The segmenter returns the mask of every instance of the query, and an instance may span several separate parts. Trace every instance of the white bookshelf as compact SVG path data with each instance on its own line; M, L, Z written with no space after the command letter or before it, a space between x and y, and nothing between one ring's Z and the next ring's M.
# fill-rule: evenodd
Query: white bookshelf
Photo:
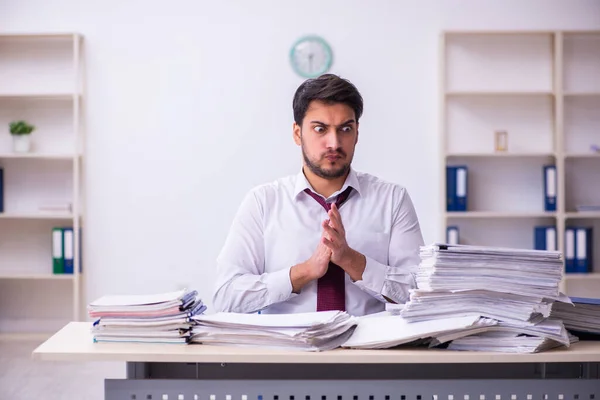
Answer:
M443 219L440 236L445 239L447 226L459 226L460 243L525 248L534 248L534 226L556 225L559 250L564 252L564 229L569 226L594 227L594 270L587 274L564 274L562 289L571 296L597 296L600 291L600 211L576 212L576 206L582 204L600 205L600 153L592 152L590 145L600 146L600 31L532 31L466 32L443 32L440 47L440 142L442 158L441 181L441 203ZM448 212L446 208L446 169L447 165L466 165L468 169L468 207L466 212ZM546 212L544 208L543 165L557 165L557 212ZM508 150L501 153L495 150L494 131L506 131L508 135Z
M74 33L24 34L0 33L0 163L4 176L4 212L0 213L0 337L5 338L44 334L55 331L69 321L83 319L84 313L82 288L85 266L80 265L82 245L80 231L84 220L82 171L84 135L81 113L82 101L84 93L82 37ZM54 274L52 262L52 231L53 227L72 227L74 235L74 274ZM14 153L8 125L12 120L25 120L37 127L31 136L32 146L30 153ZM40 205L45 204L71 204L70 210L60 211L41 210Z

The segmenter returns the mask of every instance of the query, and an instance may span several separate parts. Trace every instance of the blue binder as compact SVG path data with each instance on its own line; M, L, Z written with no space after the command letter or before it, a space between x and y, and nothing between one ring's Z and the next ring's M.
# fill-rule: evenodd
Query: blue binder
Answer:
M544 207L545 211L556 211L557 201L557 191L556 170L556 166L552 165L546 165L543 167L544 179Z
M557 239L556 230L555 226L536 226L534 229L534 249L536 250L557 251Z
M575 233L575 229L571 227L565 228L565 273L575 273L575 252L576 242Z
M450 245L458 245L459 243L459 230L458 226L448 226L446 232L446 243Z
M586 273L591 272L593 264L592 256L593 248L592 228L578 227L575 233L575 239L576 247L574 272L579 273Z
M461 165L457 166L446 166L446 187L447 211L467 211L468 205L468 167L465 165Z
M68 227L63 229L64 249L64 274L74 274L74 241L73 228Z
M456 167L450 166L446 166L446 193L447 211L456 211L457 207L456 202Z

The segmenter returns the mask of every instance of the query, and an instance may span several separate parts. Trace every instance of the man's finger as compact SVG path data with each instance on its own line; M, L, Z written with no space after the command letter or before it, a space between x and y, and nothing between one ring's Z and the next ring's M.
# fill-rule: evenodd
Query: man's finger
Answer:
M340 239L340 235L339 232L338 232L328 224L324 226L325 233L326 232L328 235L330 240L337 243Z
M335 204L334 204L328 214L333 224L334 229L335 229L340 232L343 232L343 226L342 222L341 217L337 208L334 208Z

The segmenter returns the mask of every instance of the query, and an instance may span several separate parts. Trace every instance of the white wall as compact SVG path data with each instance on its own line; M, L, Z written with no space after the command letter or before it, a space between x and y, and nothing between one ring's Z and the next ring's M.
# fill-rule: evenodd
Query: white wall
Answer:
M321 35L332 45L335 59L332 71L352 80L362 92L366 105L354 167L407 186L415 202L427 243L438 239L440 212L438 137L438 36L441 29L600 29L600 2L552 0L384 1L372 2L353 0L285 2L275 1L151 1L3 0L0 4L0 32L76 31L84 34L87 71L86 119L87 127L86 169L87 203L85 226L87 302L105 293L165 291L183 285L198 288L209 305L216 257L241 198L252 186L299 170L301 158L291 136L293 92L302 80L293 73L288 62L289 46L300 36L311 32Z

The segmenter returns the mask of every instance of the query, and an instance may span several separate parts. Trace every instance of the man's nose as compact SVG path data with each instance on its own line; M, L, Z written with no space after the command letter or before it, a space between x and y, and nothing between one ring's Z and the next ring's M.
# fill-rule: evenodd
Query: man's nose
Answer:
M336 149L339 148L340 142L338 133L334 130L331 131L327 133L327 147L332 149Z

